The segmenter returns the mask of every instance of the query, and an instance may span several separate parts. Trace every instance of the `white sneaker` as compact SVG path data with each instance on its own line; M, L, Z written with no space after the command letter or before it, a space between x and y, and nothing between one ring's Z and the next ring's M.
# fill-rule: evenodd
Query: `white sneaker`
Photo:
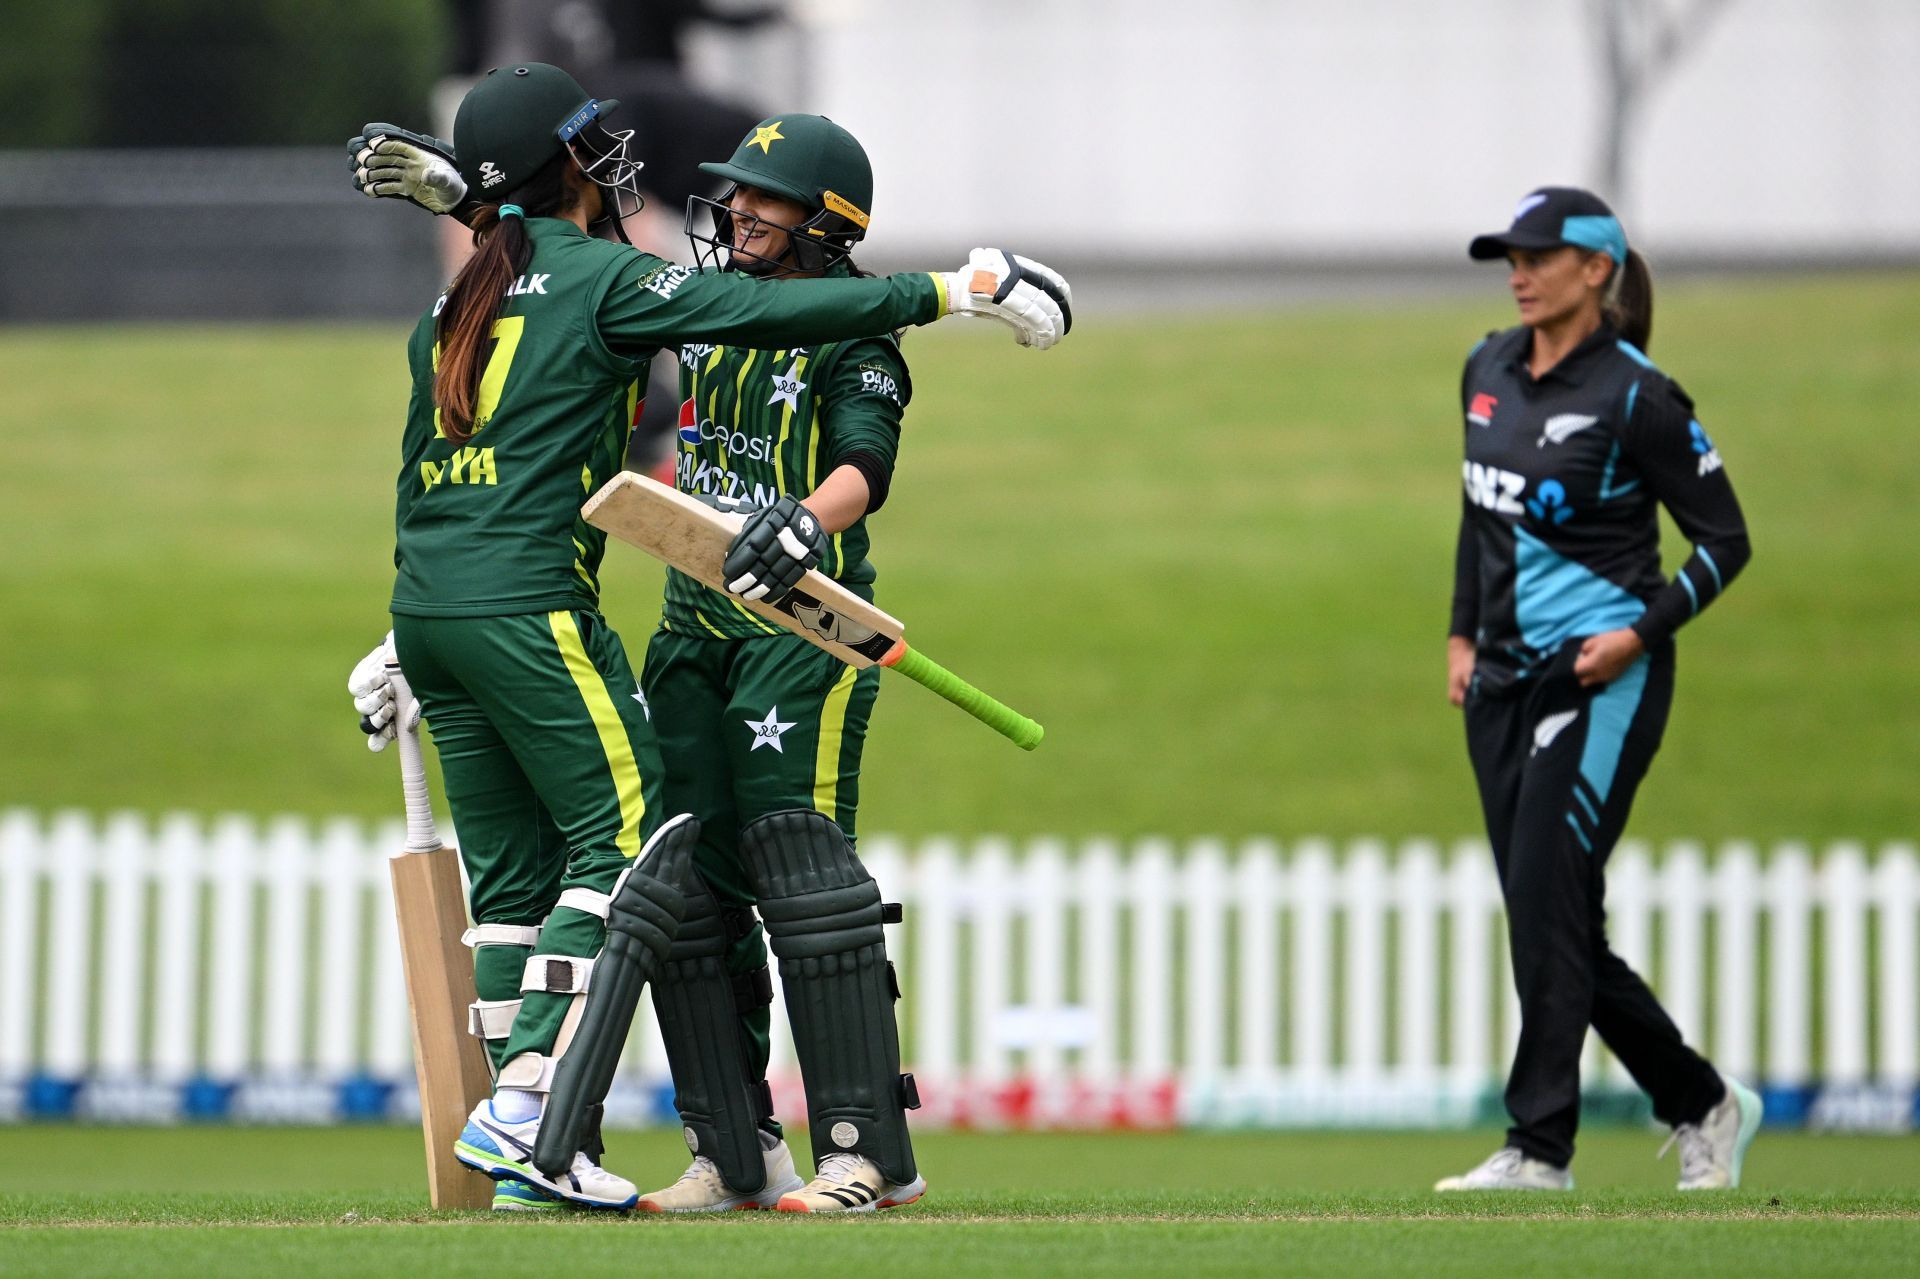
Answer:
M714 1162L706 1156L696 1156L689 1167L673 1185L640 1197L636 1206L640 1211L689 1213L773 1209L783 1195L803 1188L786 1143L763 1131L762 1140L766 1177L763 1189L753 1193L738 1192L726 1183Z
M814 1213L866 1212L909 1204L920 1198L926 1191L925 1179L917 1176L911 1184L897 1185L888 1182L875 1164L861 1155L837 1152L825 1156L820 1163L816 1177L803 1187L778 1199L777 1209L782 1212Z
M497 1118L490 1098L476 1106L455 1145L455 1153L460 1162L498 1181L524 1181L572 1204L590 1208L624 1210L634 1207L638 1193L634 1184L603 1169L577 1151L569 1169L557 1177L549 1177L532 1164L533 1152L540 1121L539 1117L513 1124Z
M1680 1148L1679 1190L1735 1188L1739 1185L1744 1157L1760 1126L1764 1108L1760 1097L1738 1082L1723 1076L1727 1095L1697 1124L1678 1124L1656 1157L1662 1157L1677 1142Z
M1568 1170L1526 1156L1516 1147L1505 1147L1474 1168L1461 1175L1444 1178L1435 1184L1435 1191L1490 1190L1573 1190L1573 1180Z

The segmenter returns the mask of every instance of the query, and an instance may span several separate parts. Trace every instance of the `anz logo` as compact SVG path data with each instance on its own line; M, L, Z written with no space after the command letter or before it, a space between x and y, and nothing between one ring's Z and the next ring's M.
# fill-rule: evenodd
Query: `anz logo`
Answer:
M1478 506L1500 514L1519 516L1525 512L1520 499L1526 487L1526 479L1523 475L1495 467L1469 461L1463 464L1463 486L1468 499Z
M1697 475L1703 477L1721 468L1723 464L1717 450L1696 419L1689 423L1692 450L1698 456Z

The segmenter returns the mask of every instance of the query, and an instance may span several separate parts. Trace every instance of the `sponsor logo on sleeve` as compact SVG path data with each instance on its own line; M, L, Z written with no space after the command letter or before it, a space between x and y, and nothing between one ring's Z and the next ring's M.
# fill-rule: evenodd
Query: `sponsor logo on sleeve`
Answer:
M1487 393L1481 392L1475 394L1470 403L1467 414L1467 421L1477 426L1486 427L1490 425L1492 415L1498 403L1497 398Z
M1722 468L1722 461L1715 447L1697 420L1692 420L1689 426L1692 449L1698 457L1697 475L1702 477Z
M696 274L690 268L674 265L664 265L647 274L638 282L640 287L668 300L684 281Z

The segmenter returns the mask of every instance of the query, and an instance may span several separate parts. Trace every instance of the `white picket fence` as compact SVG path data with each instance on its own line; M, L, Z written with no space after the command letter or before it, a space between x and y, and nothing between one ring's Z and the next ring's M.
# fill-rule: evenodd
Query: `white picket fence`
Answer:
M1483 844L1224 841L901 840L870 835L860 851L888 897L907 906L890 942L906 994L900 1009L907 1061L920 1077L929 1120L978 1124L1433 1124L1471 1121L1498 1088L1516 1028L1497 887ZM325 1117L340 1080L394 1083L397 1114L410 1103L410 1041L388 892L387 856L403 843L399 826L275 819L55 815L0 813L0 1090L0 1115L27 1107L24 1080L84 1082L79 1113L102 1118L163 1118L186 1080L238 1086L238 1118ZM1911 845L1780 847L1669 845L1660 857L1629 842L1609 867L1609 923L1614 946L1649 978L1683 1030L1727 1072L1787 1090L1820 1083L1910 1100L1920 1079L1920 861ZM629 1119L660 1111L666 1063L649 1010L637 1022L616 1096ZM776 1070L783 1114L796 1112L791 1047L776 1003ZM1632 1086L1595 1042L1585 1063L1590 1088Z

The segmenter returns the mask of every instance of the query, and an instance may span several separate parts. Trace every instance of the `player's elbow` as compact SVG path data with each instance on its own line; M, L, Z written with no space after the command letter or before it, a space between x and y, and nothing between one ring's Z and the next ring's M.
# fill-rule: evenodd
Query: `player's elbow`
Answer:
M1736 578L1751 561L1752 551L1749 534L1743 529L1738 532L1722 538L1715 539L1711 546L1702 548L1710 555L1719 575L1722 590Z

